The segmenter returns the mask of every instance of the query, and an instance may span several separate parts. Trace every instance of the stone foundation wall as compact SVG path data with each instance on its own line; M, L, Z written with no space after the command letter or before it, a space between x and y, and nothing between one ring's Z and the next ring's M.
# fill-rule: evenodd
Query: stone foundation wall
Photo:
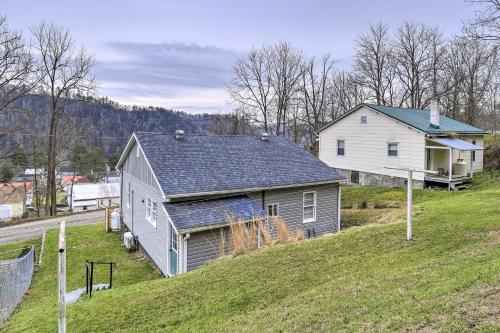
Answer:
M364 185L378 186L391 187L402 188L406 188L407 179L398 177L391 176L372 173L352 170L342 169L335 169L348 178L347 179L346 184L355 184L356 177L358 180L357 184ZM413 187L416 189L422 189L424 186L424 182L419 180L413 180ZM355 173L359 173L357 178Z

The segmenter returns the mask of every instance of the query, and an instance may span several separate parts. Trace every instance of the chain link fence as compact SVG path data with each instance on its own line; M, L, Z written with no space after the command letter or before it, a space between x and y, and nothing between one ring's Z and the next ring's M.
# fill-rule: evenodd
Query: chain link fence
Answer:
M24 295L30 286L34 270L34 260L35 254L34 247L15 250L0 253L0 323L6 320L13 312L22 299ZM5 259L13 256L14 254L18 258L10 259Z

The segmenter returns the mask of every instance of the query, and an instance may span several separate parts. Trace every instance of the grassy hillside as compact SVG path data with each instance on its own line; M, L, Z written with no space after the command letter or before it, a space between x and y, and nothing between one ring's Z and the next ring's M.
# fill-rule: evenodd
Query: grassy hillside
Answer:
M85 286L85 259L94 260L113 261L117 263L113 276L113 288L117 288L160 277L147 262L138 259L136 254L126 252L121 246L122 242L117 234L105 233L103 224L87 225L67 228L67 291L71 291ZM57 332L58 309L57 304L58 230L52 230L47 233L43 259L41 267L36 267L33 283L24 300L4 328L0 328L1 332ZM36 257L38 261L40 239L29 241L0 245L0 252L33 244L36 245ZM105 269L95 267L95 283L107 283L109 272Z
M277 247L231 259L220 260L187 274L171 279L156 279L133 284L140 274L129 272L135 277L113 290L96 293L96 297L68 307L69 332L313 332L322 331L351 332L356 331L499 332L500 325L500 173L479 176L474 187L469 190L457 193L441 191L415 191L416 212L414 220L414 241L405 241L405 223L400 220L393 223L369 225L349 229L339 234ZM53 308L49 309L43 323L38 320L46 305L37 301L31 294L22 308L9 323L6 332L37 331L46 332L53 331ZM356 187L343 190L344 200L357 201L367 195L369 206L383 201L389 204L400 201L404 191Z

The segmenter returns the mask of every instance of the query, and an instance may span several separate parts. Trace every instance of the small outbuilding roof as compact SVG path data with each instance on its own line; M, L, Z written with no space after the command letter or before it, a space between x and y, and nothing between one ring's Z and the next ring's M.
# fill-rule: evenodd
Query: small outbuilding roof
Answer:
M342 175L285 137L269 137L265 140L255 136L227 136L185 135L181 139L172 134L147 133L140 132L133 134L137 141L152 169L166 197L173 198L230 193L236 193L280 187L291 187L299 185L308 185L335 182L344 179ZM121 166L133 143L131 139L117 167Z
M321 131L327 128L345 116L357 110L363 106L382 113L401 122L428 134L460 133L467 134L487 134L484 130L472 126L467 124L442 115L440 115L440 123L439 128L432 127L430 123L430 110L394 107L374 104L362 103L341 117L328 124L318 131Z
M177 203L165 202L164 206L177 230L198 230L229 224L227 218L230 217L241 220L250 220L255 216L265 216L265 212L251 199L245 195L236 196L216 199L184 202Z
M443 138L434 138L430 140L445 146L463 151L468 151L483 150L483 148L479 146L473 144L466 141L461 140L457 138L445 137L441 137Z

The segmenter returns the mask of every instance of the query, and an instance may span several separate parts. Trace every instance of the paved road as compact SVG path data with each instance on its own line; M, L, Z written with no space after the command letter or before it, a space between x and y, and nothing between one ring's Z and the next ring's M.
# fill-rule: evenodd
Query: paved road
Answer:
M46 230L57 228L62 220L66 221L66 226L71 226L88 224L97 223L104 220L104 210L98 210L89 212L66 216L48 219L0 228L0 244L13 242L30 239L41 236Z

